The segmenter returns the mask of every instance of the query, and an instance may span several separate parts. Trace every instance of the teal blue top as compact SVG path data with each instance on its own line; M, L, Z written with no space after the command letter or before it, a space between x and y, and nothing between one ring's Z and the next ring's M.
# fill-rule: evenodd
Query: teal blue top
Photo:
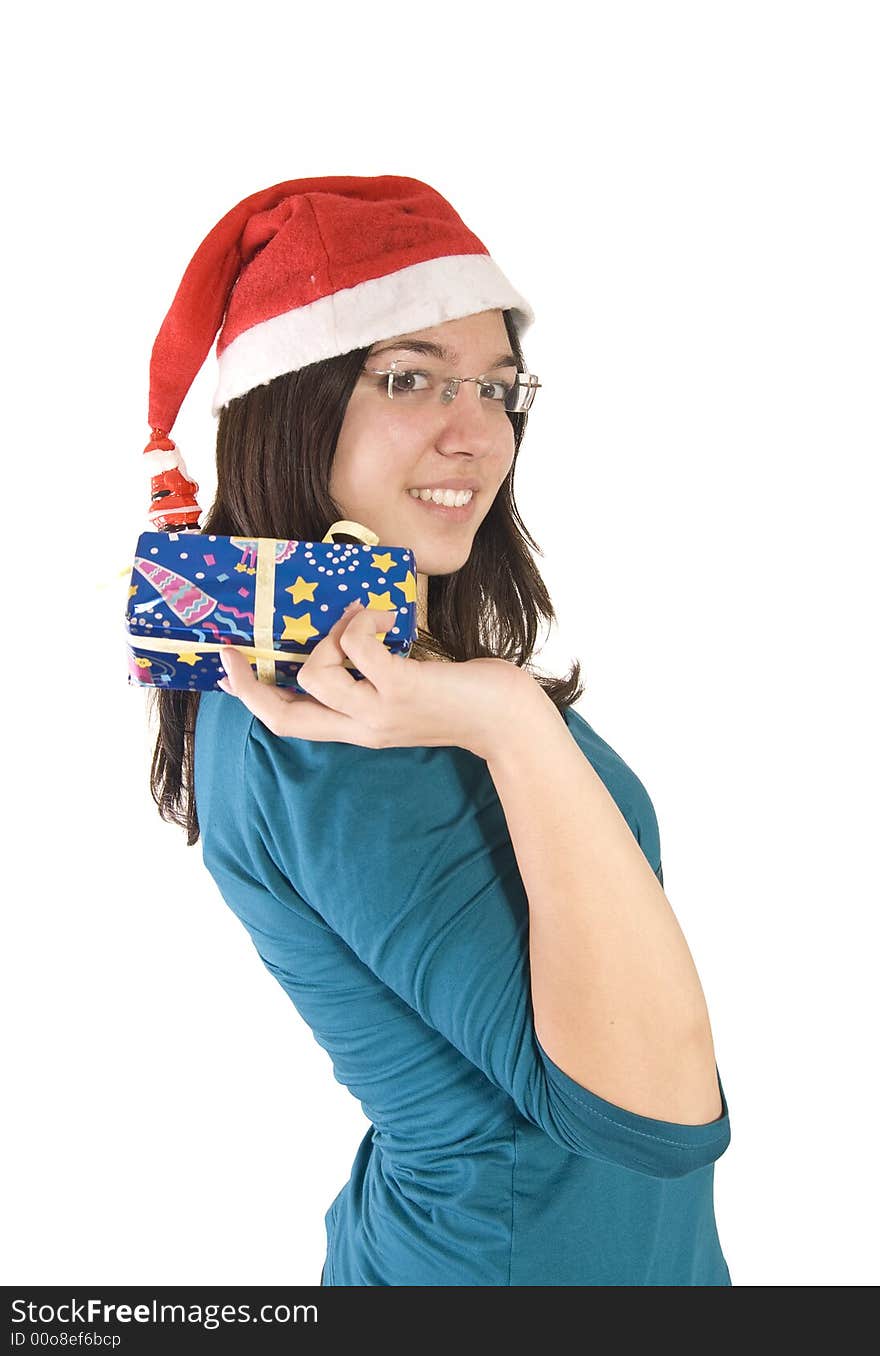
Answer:
M501 805L485 761L455 746L382 749L274 736L239 700L218 690L201 693L195 738L195 790L204 865L249 934L262 961L283 987L371 1124L358 1149L348 1179L325 1213L327 1248L323 1284L336 1286L731 1285L716 1229L713 1196L714 1163L731 1139L727 1104L719 1076L722 1116L709 1124L687 1125L648 1118L612 1104L572 1079L550 1058L536 1037L530 995L528 903ZM662 883L658 822L648 792L630 768L572 707L567 709L566 726L605 784Z

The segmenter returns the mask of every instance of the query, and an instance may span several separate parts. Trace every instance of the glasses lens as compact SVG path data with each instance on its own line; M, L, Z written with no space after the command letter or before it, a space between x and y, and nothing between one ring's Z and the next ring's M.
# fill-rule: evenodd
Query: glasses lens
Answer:
M390 378L389 392L393 400L410 405L421 405L429 403L436 398L441 386L440 376L428 369L420 370L410 370L398 367Z
M507 402L507 411L511 413L527 411L533 404L538 384L537 378L533 375L528 373L518 374L509 394Z

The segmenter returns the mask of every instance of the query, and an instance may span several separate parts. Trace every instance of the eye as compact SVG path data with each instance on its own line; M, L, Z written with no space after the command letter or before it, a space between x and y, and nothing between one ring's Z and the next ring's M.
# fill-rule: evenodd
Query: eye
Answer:
M402 394L429 389L432 383L432 379L428 373L412 370L401 370L394 373L391 379L395 394ZM415 385L416 380L420 378L427 384L422 386ZM387 378L383 378L383 384L387 390Z
M506 403L513 389L513 383L499 379L483 383L481 389L481 395L485 395L488 392L487 398Z

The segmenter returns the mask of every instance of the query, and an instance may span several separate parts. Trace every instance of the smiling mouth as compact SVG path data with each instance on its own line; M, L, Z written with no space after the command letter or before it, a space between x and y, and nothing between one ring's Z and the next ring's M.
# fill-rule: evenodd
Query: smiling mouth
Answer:
M459 507L435 503L432 499L424 500L417 496L411 494L409 490L405 490L404 494L416 507L433 514L440 520L445 519L450 522L463 522L472 517L479 491L474 491L467 503Z

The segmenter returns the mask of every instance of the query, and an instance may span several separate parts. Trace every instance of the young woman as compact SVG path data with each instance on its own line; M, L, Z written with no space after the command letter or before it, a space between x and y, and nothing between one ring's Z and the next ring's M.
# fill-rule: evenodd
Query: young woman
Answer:
M731 1285L714 1220L713 1169L731 1134L700 978L663 889L657 817L640 779L577 712L579 666L565 679L547 678L529 664L540 621L555 617L513 498L513 475L535 389L520 344L533 313L448 203L420 180L385 177L289 181L246 199L203 241L153 349L150 448L170 460L154 477L156 523L192 528L195 491L166 432L220 322L216 497L200 532L290 538L312 544L315 569L343 567L348 546L321 541L332 522L350 519L416 556L416 588L396 586L392 607L417 610L418 641L406 658L381 643L395 623L377 558L377 585L318 642L298 673L301 694L258 681L246 657L228 649L221 692L158 692L160 727L151 785L161 813L201 839L205 866L370 1121L347 1180L327 1211L324 1285ZM472 490L458 507L443 491Z

